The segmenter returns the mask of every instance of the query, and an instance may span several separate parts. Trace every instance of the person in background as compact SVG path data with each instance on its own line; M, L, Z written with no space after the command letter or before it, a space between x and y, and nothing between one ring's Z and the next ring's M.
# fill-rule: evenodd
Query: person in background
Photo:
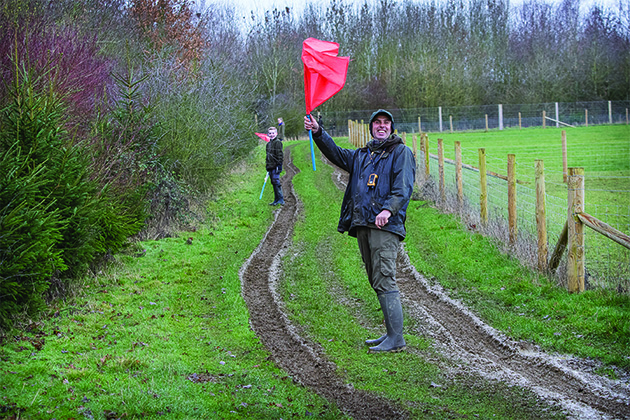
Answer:
M266 169L269 173L274 193L274 201L269 204L275 206L284 204L283 194L280 179L280 175L282 171L283 157L283 147L282 140L278 137L278 133L276 127L269 127L267 133L270 140L269 141L266 146Z
M283 118L279 117L277 120L280 133L281 140L283 140L285 137L285 125L283 121Z
M407 207L412 195L415 178L415 159L413 153L394 132L394 121L391 112L381 109L373 113L369 121L369 129L373 138L365 147L354 150L339 147L320 125L310 115L304 116L304 128L312 131L313 139L320 150L331 162L349 173L349 179L341 206L341 214L337 230L357 238L358 247L363 260L371 287L375 291L383 313L387 332L378 339L365 340L371 353L386 352L398 352L404 350L406 345L403 335L403 314L399 292L396 282L396 261L399 245L406 235L405 224Z

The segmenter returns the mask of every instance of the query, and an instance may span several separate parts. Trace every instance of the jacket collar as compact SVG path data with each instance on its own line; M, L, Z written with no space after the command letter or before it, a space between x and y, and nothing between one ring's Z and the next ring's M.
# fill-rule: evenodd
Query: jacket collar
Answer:
M373 138L366 146L371 152L379 152L382 150L387 150L389 147L399 143L403 143L402 138L395 134L391 134L389 138L384 141L380 141Z

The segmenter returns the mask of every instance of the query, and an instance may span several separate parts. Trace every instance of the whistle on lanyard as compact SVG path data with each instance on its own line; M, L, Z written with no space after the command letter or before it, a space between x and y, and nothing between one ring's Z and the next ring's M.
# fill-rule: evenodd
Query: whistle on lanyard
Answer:
M375 187L378 177L378 175L373 173L374 174L370 174L368 178L367 185L369 187Z

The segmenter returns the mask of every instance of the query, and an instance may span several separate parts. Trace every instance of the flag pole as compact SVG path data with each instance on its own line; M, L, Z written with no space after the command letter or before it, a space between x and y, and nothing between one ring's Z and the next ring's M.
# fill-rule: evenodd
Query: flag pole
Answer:
M269 172L267 172L265 177L264 182L260 195L259 200L262 199L263 194L265 187L267 181L269 176Z
M316 171L316 167L314 151L313 140L312 134L312 130L309 130L309 136L311 152L311 156L313 171ZM312 117L309 112L309 118L312 122Z

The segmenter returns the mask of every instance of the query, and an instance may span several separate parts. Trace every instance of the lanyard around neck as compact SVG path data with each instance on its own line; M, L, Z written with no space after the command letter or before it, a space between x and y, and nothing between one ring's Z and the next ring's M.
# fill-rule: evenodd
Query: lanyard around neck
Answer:
M370 152L368 155L369 159L375 169L375 163L372 157L372 156L375 152L370 151ZM381 152L377 158L377 163L385 152L387 150L384 148Z

